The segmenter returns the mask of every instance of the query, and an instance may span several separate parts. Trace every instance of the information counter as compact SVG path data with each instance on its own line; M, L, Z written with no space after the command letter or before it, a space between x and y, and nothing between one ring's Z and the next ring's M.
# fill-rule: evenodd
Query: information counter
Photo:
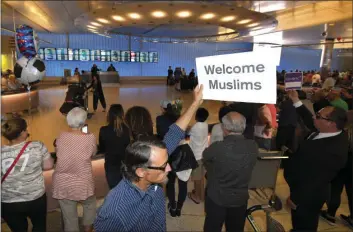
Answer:
M105 160L104 159L104 155L100 154L99 154L92 157L92 167L94 179L95 191L95 195L97 199L101 198L106 196L109 191L109 189L108 185L106 181L106 177L105 173L104 164ZM53 211L58 208L59 208L59 204L57 200L52 197L52 177L54 170L53 168L52 170L48 170L43 172L43 173L45 180L45 184L47 199L47 208L48 212ZM71 180L66 180L69 181Z
M120 83L120 78L118 72L113 72L115 71L109 72L104 72L100 71L102 72L98 72L98 74L102 83ZM86 71L82 74L81 75L81 80L86 83L90 83L92 80L92 73L87 71Z
M31 90L29 94L28 91L24 90L25 91L11 92L2 92L1 97L1 108L2 114L17 112L37 108L39 105L39 97L38 90Z

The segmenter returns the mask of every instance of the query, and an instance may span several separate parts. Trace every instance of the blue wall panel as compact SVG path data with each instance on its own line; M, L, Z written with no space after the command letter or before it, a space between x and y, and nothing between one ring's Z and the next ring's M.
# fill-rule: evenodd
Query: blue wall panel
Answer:
M131 41L131 50L140 51L154 51L158 52L159 58L159 63L135 63L115 62L114 65L122 76L166 76L169 64L174 68L178 66L185 68L187 72L196 67L195 62L195 57L207 56L228 53L252 51L252 44L248 43L222 43L224 44L210 43L182 44L150 43L143 43ZM56 48L63 47L93 49L116 50L129 50L129 43L127 37L118 37L108 38L92 34L70 34L69 36L58 34L46 34L38 33L39 38L51 42L51 44L41 42L39 47L54 47ZM90 70L91 66L95 63L104 71L108 68L110 62L100 62L62 61L46 61L47 72L47 76L63 76L63 69L73 69L77 67L81 70ZM216 50L229 50L219 52ZM233 49L240 49L239 51Z
M301 70L319 70L320 66L321 52L321 50L314 49L292 48L282 48L281 59L280 64L277 68L278 71L285 70L289 71L298 69Z

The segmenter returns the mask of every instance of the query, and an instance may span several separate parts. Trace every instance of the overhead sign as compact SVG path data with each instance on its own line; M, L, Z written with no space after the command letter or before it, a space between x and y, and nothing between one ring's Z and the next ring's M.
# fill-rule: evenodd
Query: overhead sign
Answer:
M285 82L285 90L301 90L302 88L303 75L302 72L294 72L290 73L286 73L285 76L284 80Z
M259 56L259 53L251 52L247 52L245 53L240 53L224 55L205 57L196 58L196 64L199 84L203 84L204 88L203 95L205 99L227 101L258 103L265 103L276 104L276 64L265 57Z

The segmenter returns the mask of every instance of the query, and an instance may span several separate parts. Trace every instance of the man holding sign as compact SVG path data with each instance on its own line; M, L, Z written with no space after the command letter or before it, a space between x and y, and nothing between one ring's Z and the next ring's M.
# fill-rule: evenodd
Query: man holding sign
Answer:
M233 101L255 103L265 103L276 104L276 64L270 60L265 59L257 53L251 52L242 53L205 57L196 58L196 64L199 77L199 83L204 86L204 99L227 101Z

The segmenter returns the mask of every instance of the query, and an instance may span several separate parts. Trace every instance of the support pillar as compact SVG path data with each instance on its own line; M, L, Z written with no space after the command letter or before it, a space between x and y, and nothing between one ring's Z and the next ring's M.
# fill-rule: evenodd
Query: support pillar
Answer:
M334 45L334 38L326 38L325 40L325 44L323 45L321 57L320 66L320 75L325 78L328 77L328 73L329 73L331 69L332 57Z

